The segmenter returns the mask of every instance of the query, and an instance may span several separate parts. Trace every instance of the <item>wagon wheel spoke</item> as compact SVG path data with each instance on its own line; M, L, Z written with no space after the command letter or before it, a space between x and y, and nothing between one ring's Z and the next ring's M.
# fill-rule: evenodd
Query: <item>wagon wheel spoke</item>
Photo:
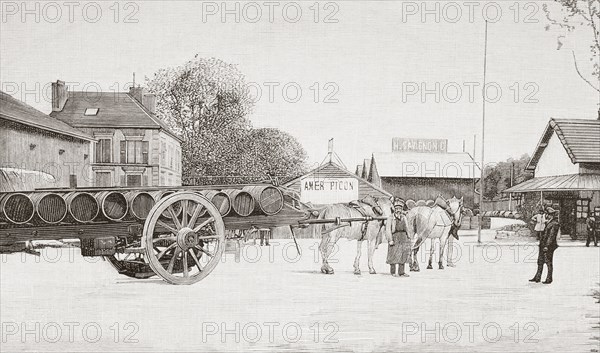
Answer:
M207 240L220 239L220 237L216 235L209 235L205 236L199 236L198 239L201 240Z
M197 246L195 247L198 249L202 252L211 257L211 258L215 256L214 254L209 251L204 249L203 247Z
M164 228L169 230L173 235L177 235L177 230L163 221L158 219L157 224Z
M184 251L183 254L183 275L185 278L189 277L188 263L188 251Z
M162 251L159 251L156 257L160 260L167 252L171 250L178 244L175 243L170 244L167 248Z
M182 228L182 226L180 222L174 209L173 210L173 205L170 205L167 209L177 229L178 230Z
M200 273L201 271L202 273L202 267L198 259L193 250L194 249L189 249L190 251L190 253Z
M195 223L200 215L201 211L203 210L203 206L200 204L196 204L196 206L187 226L187 227L192 228L194 227Z
M167 271L172 274L173 272L173 268L176 260L178 256L180 251L179 247L176 247L172 258L171 259L168 266Z
M215 221L214 217L209 217L208 219L193 229L194 232L198 232L207 225Z
M182 219L181 223L182 227L187 225L188 223L188 202L187 200L183 200L181 201L182 205Z

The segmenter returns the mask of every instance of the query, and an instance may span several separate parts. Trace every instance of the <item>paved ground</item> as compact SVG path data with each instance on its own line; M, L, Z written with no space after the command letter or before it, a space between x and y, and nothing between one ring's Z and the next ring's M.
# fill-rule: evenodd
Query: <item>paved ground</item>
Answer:
M133 280L120 276L106 263L99 260L85 260L73 249L47 249L38 263L32 256L4 255L0 264L0 319L2 326L1 351L169 351L318 351L463 352L467 351L504 352L589 352L598 348L600 306L588 295L600 280L600 248L584 248L582 243L565 241L555 254L555 284L531 284L527 281L535 271L536 247L522 243L515 246L513 239L495 243L492 231L484 233L484 246L477 246L474 232L461 232L460 257L455 268L425 270L425 260L421 262L422 271L407 278L392 278L387 272L384 245L375 253L376 275L368 275L365 254L362 260L363 276L354 276L351 271L356 245L343 239L334 257L335 275L321 275L316 240L301 240L302 256L298 258L292 243L285 239L269 247L246 246L240 263L235 263L232 255L228 255L209 277L194 286L171 286L157 279Z

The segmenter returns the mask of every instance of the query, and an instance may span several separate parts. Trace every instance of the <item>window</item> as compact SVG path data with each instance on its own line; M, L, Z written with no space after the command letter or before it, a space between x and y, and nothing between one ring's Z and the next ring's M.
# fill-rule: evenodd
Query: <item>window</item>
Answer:
M591 200L587 199L579 199L577 200L577 204L576 215L577 219L587 219L590 209L589 205Z
M96 175L95 186L100 187L112 187L111 182L111 173L109 172L96 172Z
M97 142L96 147L96 163L111 163L112 161L111 157L112 151L112 143L111 139L101 139Z
M99 108L86 108L85 113L84 111L84 116L96 116L98 114L99 110Z
M140 175L127 175L126 181L128 186L136 187L137 186L142 186L142 176Z
M149 158L148 154L149 146L149 141L120 141L120 163L125 164L148 164Z

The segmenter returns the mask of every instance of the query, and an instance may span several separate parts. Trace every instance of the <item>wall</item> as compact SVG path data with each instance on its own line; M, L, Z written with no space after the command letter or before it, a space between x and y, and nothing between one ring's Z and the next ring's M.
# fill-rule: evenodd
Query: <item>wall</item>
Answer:
M537 165L535 172L535 177L553 176L571 174L576 174L580 171L578 165L572 163L563 145L555 133L553 133Z
M94 173L110 173L111 186L127 186L126 175L141 175L142 186L181 186L181 149L178 140L158 129L124 129L102 128L87 128L82 130L99 139L111 139L112 143L111 163L94 163L92 167ZM148 141L148 164L121 164L121 154L120 141Z
M158 163L160 172L156 175L158 176L160 185L169 186L178 186L182 185L182 172L181 149L180 142L168 134L163 131L160 131L158 138L159 143L156 148L159 153L157 153Z
M45 172L54 176L57 184L52 187L70 187L70 175L76 175L78 188L93 185L93 177L84 171L89 170L85 166L91 162L91 142L81 140L16 123L0 119L0 140L2 144L0 150L0 166ZM63 154L59 154L59 150L64 150ZM36 145L32 150L31 145Z
M381 177L383 189L391 193L395 196L405 198L403 199L422 200L434 199L440 194L447 199L455 196L459 198L464 197L464 203L465 207L474 208L474 202L473 181L469 179L428 178L403 178Z

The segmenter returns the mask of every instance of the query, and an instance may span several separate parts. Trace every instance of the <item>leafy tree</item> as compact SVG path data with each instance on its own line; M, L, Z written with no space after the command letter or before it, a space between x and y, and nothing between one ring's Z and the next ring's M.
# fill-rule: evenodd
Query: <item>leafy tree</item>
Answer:
M251 155L250 159L254 161L254 171L255 175L267 175L280 178L300 175L306 172L306 162L307 156L305 150L295 138L286 132L272 128L261 128L251 130L247 137L247 142L248 150Z
M543 9L549 22L545 29L549 31L551 27L557 27L563 29L567 32L574 32L578 27L582 30L588 31L590 39L588 43L590 56L589 57L590 64L585 68L580 67L581 62L579 62L574 50L572 50L576 72L591 88L600 93L600 0L553 0L560 5L560 8L551 8L546 4L543 5ZM558 49L562 48L562 40L565 36L561 35L557 38L558 42Z
M523 182L532 178L532 174L524 170L531 159L527 153L517 159L509 158L508 160L486 167L484 177L484 198L491 200L503 196L502 191L510 187L511 185L511 173L512 175L512 184L515 185Z
M265 172L288 174L301 169L306 158L306 154L300 144L291 136L275 129L263 129L253 130L248 116L252 111L254 103L246 84L245 77L236 66L215 58L200 58L196 55L195 59L189 61L182 66L160 69L151 79L146 78L146 84L149 90L156 94L156 113L173 131L182 137L182 156L183 178L187 184L220 184L250 182L267 179ZM265 145L270 142L273 146Z

